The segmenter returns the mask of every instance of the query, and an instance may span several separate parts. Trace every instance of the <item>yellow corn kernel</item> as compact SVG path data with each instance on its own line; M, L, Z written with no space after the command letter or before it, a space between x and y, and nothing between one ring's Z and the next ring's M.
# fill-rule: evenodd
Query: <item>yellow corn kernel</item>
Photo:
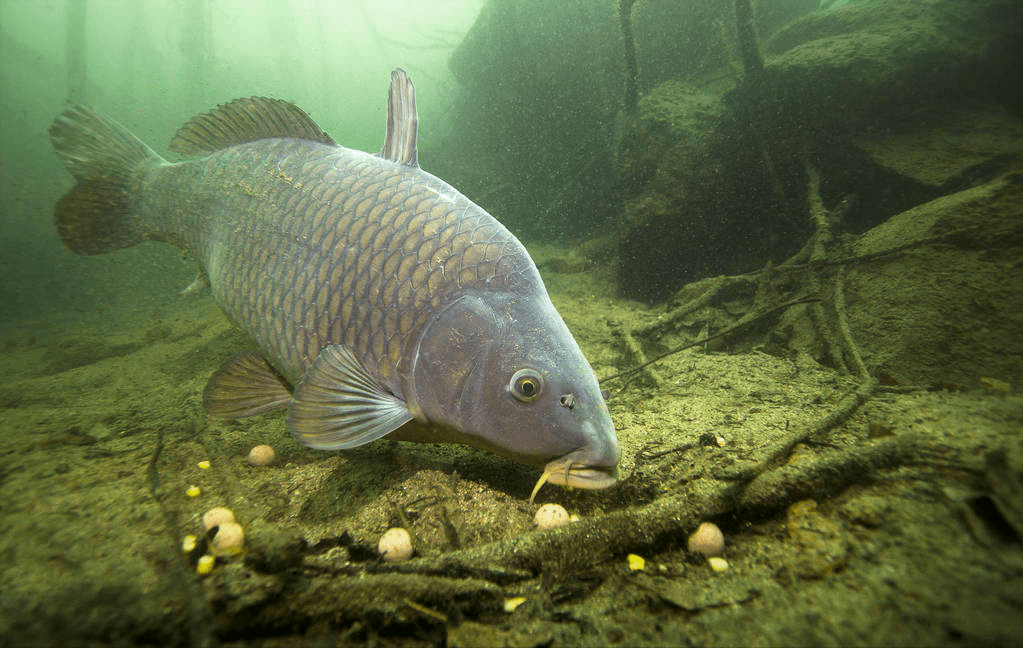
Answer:
M210 555L204 555L199 560L196 567L196 572L201 575L209 574L213 568L216 560L214 556Z

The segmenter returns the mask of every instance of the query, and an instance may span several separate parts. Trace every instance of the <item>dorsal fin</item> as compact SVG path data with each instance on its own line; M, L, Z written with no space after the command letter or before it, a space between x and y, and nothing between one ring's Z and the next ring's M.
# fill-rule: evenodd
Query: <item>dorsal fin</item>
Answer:
M262 97L250 97L235 100L219 106L212 111L195 116L179 129L169 145L172 151L188 155L201 155L232 146L262 139L292 137L328 144L337 144L304 111L292 103L281 100Z
M387 126L384 145L379 155L388 160L413 167L418 167L417 154L417 139L418 121L415 100L414 87L404 70L398 68L392 72L388 98L388 109Z

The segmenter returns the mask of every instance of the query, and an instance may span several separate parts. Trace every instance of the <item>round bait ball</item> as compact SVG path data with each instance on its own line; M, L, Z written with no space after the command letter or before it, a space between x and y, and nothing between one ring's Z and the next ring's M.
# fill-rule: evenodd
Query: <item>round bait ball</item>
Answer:
M723 552L725 543L724 537L721 531L715 524L708 522L703 522L692 535L688 538L688 551L695 553L699 553L705 556L718 556Z
M534 517L534 524L540 529L549 529L564 526L570 522L570 517L566 509L560 505L549 503L541 506L537 511Z
M202 518L204 528L207 532L213 527L235 522L235 517L233 513L230 509L223 507L216 507L207 511Z
M402 562L409 559L413 553L413 548L411 538L407 530L400 528L390 528L383 534L378 543L378 551L384 560L390 562Z
M253 447L250 451L248 458L249 464L256 466L267 466L274 462L276 457L275 452L271 446L263 444Z
M213 552L217 555L231 555L240 553L243 547L244 541L244 532L241 526L235 522L226 522L219 525L218 530L212 541L212 546Z

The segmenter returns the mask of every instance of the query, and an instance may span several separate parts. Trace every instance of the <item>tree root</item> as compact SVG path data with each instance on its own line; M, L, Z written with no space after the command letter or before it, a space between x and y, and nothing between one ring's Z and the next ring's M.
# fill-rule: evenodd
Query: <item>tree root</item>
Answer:
M711 279L710 287L698 297L683 304L670 311L656 321L636 329L631 333L640 337L646 337L667 326L680 321L690 314L709 305L726 289L742 284L752 284L756 282L756 278L751 275L739 275L735 276L721 276Z
M704 520L722 517L730 513L764 514L783 509L800 500L835 493L850 485L871 480L878 472L910 461L920 454L921 440L914 434L883 439L853 448L844 448L821 459L785 464L741 482L720 481L718 486L677 496L665 497L643 506L582 520L558 529L531 532L490 544L420 559L408 564L388 566L388 570L410 573L450 576L460 574L501 584L530 579L538 575L555 576L586 571L598 563L614 560L630 552L641 552L682 545L689 534ZM833 426L855 408L844 402L841 408L786 445L784 454L797 443ZM850 402L859 403L858 395L853 395Z
M658 371L651 365L661 358L648 360L641 346L636 340L633 334L624 327L615 327L612 332L620 338L625 347L626 354L636 365L627 372L622 372L600 380L602 384L615 378L629 378L635 376L641 371L657 389L665 386L665 381ZM618 388L618 392L624 389L628 382Z
M838 270L835 282L834 297L834 307L839 331L845 353L850 359L858 375L862 381L869 382L873 386L875 382L870 376L862 357L852 337L846 314L844 295L844 266Z
M828 249L833 240L830 224L841 220L850 204L848 200L831 212L826 209L819 194L820 174L807 162L809 212L815 228L814 233L800 251L775 268L769 267L749 274L717 277L710 280L710 286L699 296L674 308L656 321L635 329L617 331L626 346L629 357L639 363L632 368L601 380L603 381L631 376L642 369L657 387L663 385L663 379L649 366L663 358L733 332L763 318L772 312L801 303L810 303L809 314L824 345L831 365L842 372L849 372L848 358L860 380L869 380L869 374L852 336L845 310L843 283L845 266L828 259ZM805 290L789 290L788 295L801 293L811 296L792 299L767 309L745 315L734 325L714 334L665 352L650 360L646 359L637 338L649 337L678 324L691 313L709 306L725 292L733 287L757 284L752 303L767 302L772 289L772 279L776 274L794 270L805 271ZM832 308L835 325L831 325L822 300L816 297L825 293L825 269L835 265L839 266L832 290Z
M809 182L808 197L811 218L816 229L810 239L809 257L806 265L808 289L819 295L822 289L822 270L821 265L826 259L826 249L832 238L830 223L819 192L820 176L811 165L805 164ZM832 366L842 371L848 371L836 340L828 324L823 304L819 302L811 306L810 315L818 333L823 341Z
M583 571L598 563L611 560L626 553L681 543L701 520L725 513L730 509L724 488L708 495L691 494L663 498L644 506L614 512L594 518L582 520L557 529L531 532L486 545L419 560L415 568L442 572L465 571L480 574L487 569L520 570L533 575L562 574Z
M777 312L798 304L809 303L817 301L816 297L809 296L795 299L773 307L763 312L748 313L736 323L716 333L672 349L661 354L650 360L646 360L641 348L633 336L626 331L618 331L623 336L631 357L642 359L642 363L630 369L601 379L601 384L613 380L631 377L641 370L652 376L656 385L660 386L664 384L664 379L657 373L653 372L652 365L660 360L689 348L703 344L745 328Z
M811 461L789 463L760 474L736 492L735 510L750 513L764 514L785 508L795 502L809 498L817 499L834 494L853 484L868 481L877 471L896 466L910 461L921 445L920 440L916 435L905 435L883 439L857 447L847 447Z
M846 421L855 411L862 404L872 395L875 386L872 380L861 384L853 391L841 399L835 409L812 426L778 444L767 452L767 457L763 460L736 470L718 473L715 477L728 481L748 482L756 479L771 469L784 463L789 457L796 446L822 437L826 432Z

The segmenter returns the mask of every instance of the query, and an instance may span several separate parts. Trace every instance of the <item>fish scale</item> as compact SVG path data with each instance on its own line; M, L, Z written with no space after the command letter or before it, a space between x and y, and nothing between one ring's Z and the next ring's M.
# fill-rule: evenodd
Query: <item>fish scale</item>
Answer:
M198 171L183 166L154 168L150 181L170 188L142 211L159 215L161 226L186 232L187 248L194 249L207 273L215 296L230 319L246 331L267 353L272 364L290 381L297 381L326 344L343 343L353 347L391 390L400 390L395 380L414 334L432 311L458 291L481 284L494 288L530 282L538 286L542 283L521 243L487 213L425 172L396 165L369 154L297 139L260 140L194 163L204 167ZM165 198L184 193L205 197L199 220ZM220 167L245 170L241 180ZM231 239L231 246L212 243ZM267 166L266 159L282 160Z
M318 449L348 449L385 436L400 440L464 443L545 468L533 493L546 481L588 488L610 487L619 455L618 443L595 376L547 294L535 265L520 242L491 216L445 182L419 168L416 158L417 119L412 84L401 70L393 72L388 105L388 127L383 150L377 156L339 146L302 111L288 102L255 97L237 100L190 120L172 140L171 149L196 158L169 164L115 121L81 106L68 109L50 127L51 142L79 183L57 204L54 220L67 247L81 254L100 254L155 238L192 252L219 305L233 322L248 333L257 350L233 359L209 378L203 400L212 415L239 418L286 407L288 427L300 442Z

